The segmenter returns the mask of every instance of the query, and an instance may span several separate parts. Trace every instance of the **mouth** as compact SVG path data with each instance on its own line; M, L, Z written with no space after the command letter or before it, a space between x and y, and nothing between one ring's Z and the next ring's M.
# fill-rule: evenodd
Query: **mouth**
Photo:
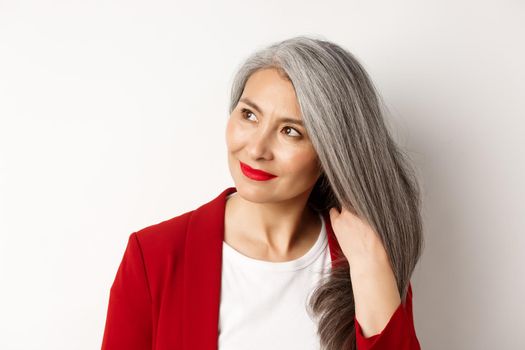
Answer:
M246 164L242 162L240 162L240 167L244 175L253 180L260 181L266 181L271 179L277 177L277 176L267 172L257 169L252 168Z

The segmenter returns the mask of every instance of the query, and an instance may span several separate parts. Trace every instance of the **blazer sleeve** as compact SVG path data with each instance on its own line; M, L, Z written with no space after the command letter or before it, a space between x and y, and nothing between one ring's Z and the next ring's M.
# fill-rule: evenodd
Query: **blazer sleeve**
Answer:
M410 281L405 303L401 302L399 306L394 312L386 326L380 333L367 338L364 337L361 327L358 322L356 317L354 316L357 350L385 350L389 349L404 350L420 350L421 348L415 332L412 309L412 289Z
M101 350L115 350L119 349L134 350L152 350L152 304L148 280L141 248L136 232L129 235L127 246L110 290L109 302Z

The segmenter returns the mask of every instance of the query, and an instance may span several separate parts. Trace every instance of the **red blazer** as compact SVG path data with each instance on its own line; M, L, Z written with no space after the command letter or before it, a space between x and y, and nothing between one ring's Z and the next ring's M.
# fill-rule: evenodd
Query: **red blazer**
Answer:
M218 330L221 276L222 248L224 233L224 219L226 196L236 191L236 187L229 187L212 200L196 209L132 233L110 290L108 309L102 343L102 350L216 350L218 346ZM410 284L405 304L401 303L382 332L365 339L354 316L358 350L389 349L414 350L420 348L414 329L412 311L412 292ZM330 225L329 215L326 211L324 215L332 261L342 252Z

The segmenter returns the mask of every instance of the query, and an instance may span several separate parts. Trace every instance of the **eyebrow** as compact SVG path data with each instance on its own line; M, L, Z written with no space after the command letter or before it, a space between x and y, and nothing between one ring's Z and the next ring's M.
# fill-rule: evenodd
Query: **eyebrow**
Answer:
M245 97L244 97L239 100L239 101L244 103L250 106L258 112L258 113L263 114L262 110L261 109L257 104ZM304 127L302 120L293 118L283 117L285 118L280 118L279 121L284 122L296 124Z

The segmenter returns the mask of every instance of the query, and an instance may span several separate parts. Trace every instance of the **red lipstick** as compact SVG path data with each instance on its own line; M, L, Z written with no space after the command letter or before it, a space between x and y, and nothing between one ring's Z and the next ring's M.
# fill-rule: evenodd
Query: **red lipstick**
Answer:
M242 162L240 162L240 166L242 171L244 175L253 180L260 181L264 181L269 180L277 176L267 172L265 172L261 170L252 168L246 164Z

